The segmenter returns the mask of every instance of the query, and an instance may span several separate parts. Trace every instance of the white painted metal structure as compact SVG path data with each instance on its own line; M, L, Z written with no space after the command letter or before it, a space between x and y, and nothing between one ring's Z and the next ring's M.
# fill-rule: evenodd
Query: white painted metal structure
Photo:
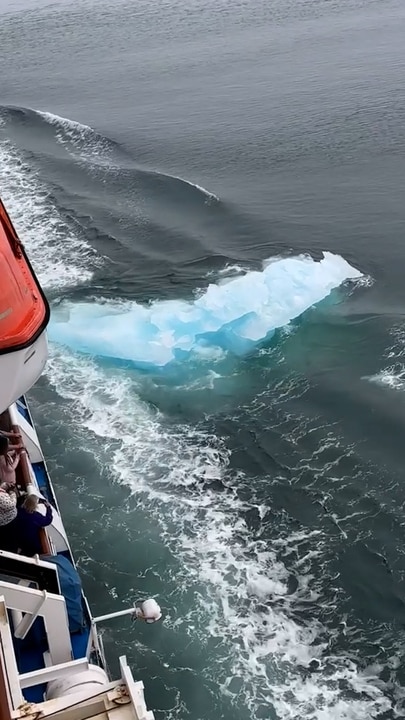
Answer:
M14 652L11 629L9 623L5 596L1 594L5 588L0 587L0 690L3 694L1 708L1 720L37 720L51 717L55 720L85 720L89 718L98 718L104 720L153 720L154 716L152 712L147 710L144 699L142 682L135 682L124 656L120 658L121 679L114 682L107 681L103 684L88 683L87 679L92 667L87 658L57 662L34 672L19 674ZM25 703L22 691L27 686L77 677L79 673L83 674L83 681L81 685L77 683L70 693L34 704ZM62 640L58 651L62 654L67 650L66 637ZM43 604L49 603L49 608L53 607L54 598L48 597ZM23 593L24 599L21 604L28 606L27 595ZM17 598L20 589L16 591L13 602L17 605ZM31 589L24 588L29 594Z
M0 384L0 412L4 411L22 395L26 393L34 384L43 372L47 360L48 354L46 331L44 331L29 347L11 352L0 354L0 374L2 378L6 380Z

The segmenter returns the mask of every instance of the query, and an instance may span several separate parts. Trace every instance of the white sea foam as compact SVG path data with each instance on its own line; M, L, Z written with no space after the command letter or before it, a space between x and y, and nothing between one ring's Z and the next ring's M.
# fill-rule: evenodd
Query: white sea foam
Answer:
M36 114L40 116L47 122L58 127L63 127L66 132L77 132L85 134L89 133L94 133L94 130L89 126L85 124L60 116L56 114L45 111L38 111L37 109Z
M400 368L393 366L386 368L380 372L370 376L365 376L364 379L381 386L384 386L394 390L398 390L403 391L405 388L405 365Z
M98 133L91 127L87 125L49 112L41 111L33 111L47 123L55 128L57 140L69 151L71 149L74 157L86 161L94 161L97 165L110 167L111 144L109 140Z
M392 390L401 392L405 390L405 326L399 325L392 328L391 333L393 341L384 353L384 358L387 363L386 367L371 376L364 376L362 379Z
M34 268L44 288L49 289L78 284L89 280L92 275L92 269L99 260L88 244L73 228L69 228L52 201L49 192L32 167L26 164L21 155L7 140L0 140L0 177L1 195L19 235L27 250Z
M167 177L177 180L190 186L196 189L203 194L210 200L219 201L219 198L213 193L202 186L196 183L190 181L181 177L174 175L164 175ZM157 176L163 174L156 171Z
M283 327L310 307L322 300L346 280L361 277L360 271L352 267L340 256L325 252L323 259L316 263L309 255L266 262L262 272L252 271L218 284L210 284L206 291L193 301L174 300L154 302L148 306L132 303L119 310L115 305L81 303L64 308L63 316L55 316L49 332L53 340L79 351L95 355L130 361L136 364L163 366L173 361L216 347L241 355L253 350L258 343L271 337L276 329ZM70 317L66 321L66 310Z
M218 278L222 278L238 276L247 272L248 272L249 268L238 264L228 264L222 268L214 270L209 270L206 274L207 279L211 277Z

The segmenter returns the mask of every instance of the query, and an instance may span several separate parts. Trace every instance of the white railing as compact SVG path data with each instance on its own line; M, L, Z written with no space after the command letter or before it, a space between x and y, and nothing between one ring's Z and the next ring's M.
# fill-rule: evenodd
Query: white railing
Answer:
M52 664L64 663L72 660L72 651L65 600L63 596L50 593L12 583L0 581L0 596L3 596L7 608L28 614L22 620L16 629L18 633L17 637L24 637L37 617L41 616L44 621L50 655Z
M123 702L126 708L125 717L129 720L154 720L153 712L147 709L143 691L144 687L141 681L135 682L125 657L120 657L121 680L102 685L98 690L81 688L75 693L48 700L32 705L26 705L22 691L25 688L71 676L89 670L88 658L84 658L58 663L30 672L19 674L16 662L5 597L0 595L0 670L6 693L5 700L8 706L8 715L0 720L21 720L25 718L60 718L64 720L84 720L89 719L100 713L108 715L113 720L119 720L122 716ZM53 599L49 594L45 600L44 605ZM19 588L24 591L28 588ZM25 601L25 607L29 604ZM130 706L132 712L128 712Z
M122 679L126 685L127 691L133 705L135 712L135 717L139 720L154 720L154 716L153 712L148 710L145 702L143 690L145 689L142 681L135 682L133 679L132 673L127 663L126 657L123 656L119 658Z

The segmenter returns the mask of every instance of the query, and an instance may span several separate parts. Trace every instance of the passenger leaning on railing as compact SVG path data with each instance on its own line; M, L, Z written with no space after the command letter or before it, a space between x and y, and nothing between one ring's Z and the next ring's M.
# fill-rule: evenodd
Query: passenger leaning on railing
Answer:
M20 453L25 450L21 442L21 438L17 433L0 431L0 549L14 552L18 551L19 545L17 534L18 529L17 524L17 506L16 469L20 460ZM19 444L11 445L8 438L16 438L20 440Z
M0 482L12 487L15 486L16 480L16 475L15 471L20 461L20 453L23 448L22 444L12 445L11 446L8 438L4 433L0 433Z
M5 433L0 431L0 549L15 552L20 552L25 555L31 556L42 553L40 529L51 524L53 517L51 505L44 499L39 498L34 494L27 494L24 500L21 494L17 503L16 470L20 460L20 452L26 452L23 444L10 445L9 438L14 437L21 439L16 433ZM46 510L45 515L38 510L38 503L44 503Z
M17 512L16 527L19 547L21 550L22 554L30 556L42 553L41 541L39 532L40 528L48 526L52 523L53 515L51 505L44 498L39 498L34 494L28 494ZM43 503L46 509L45 515L38 511L38 503Z

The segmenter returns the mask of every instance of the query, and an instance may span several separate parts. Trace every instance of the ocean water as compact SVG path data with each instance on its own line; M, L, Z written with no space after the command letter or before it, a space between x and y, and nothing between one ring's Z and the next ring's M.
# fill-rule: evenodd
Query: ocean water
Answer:
M125 653L158 720L394 720L405 715L405 562L404 545L405 319L404 288L405 7L401 0L161 0L57 0L0 0L0 192L51 302L50 357L46 373L29 396L87 595L96 615L149 596L157 597L164 611L163 623L147 627L116 620L102 629L112 673Z

